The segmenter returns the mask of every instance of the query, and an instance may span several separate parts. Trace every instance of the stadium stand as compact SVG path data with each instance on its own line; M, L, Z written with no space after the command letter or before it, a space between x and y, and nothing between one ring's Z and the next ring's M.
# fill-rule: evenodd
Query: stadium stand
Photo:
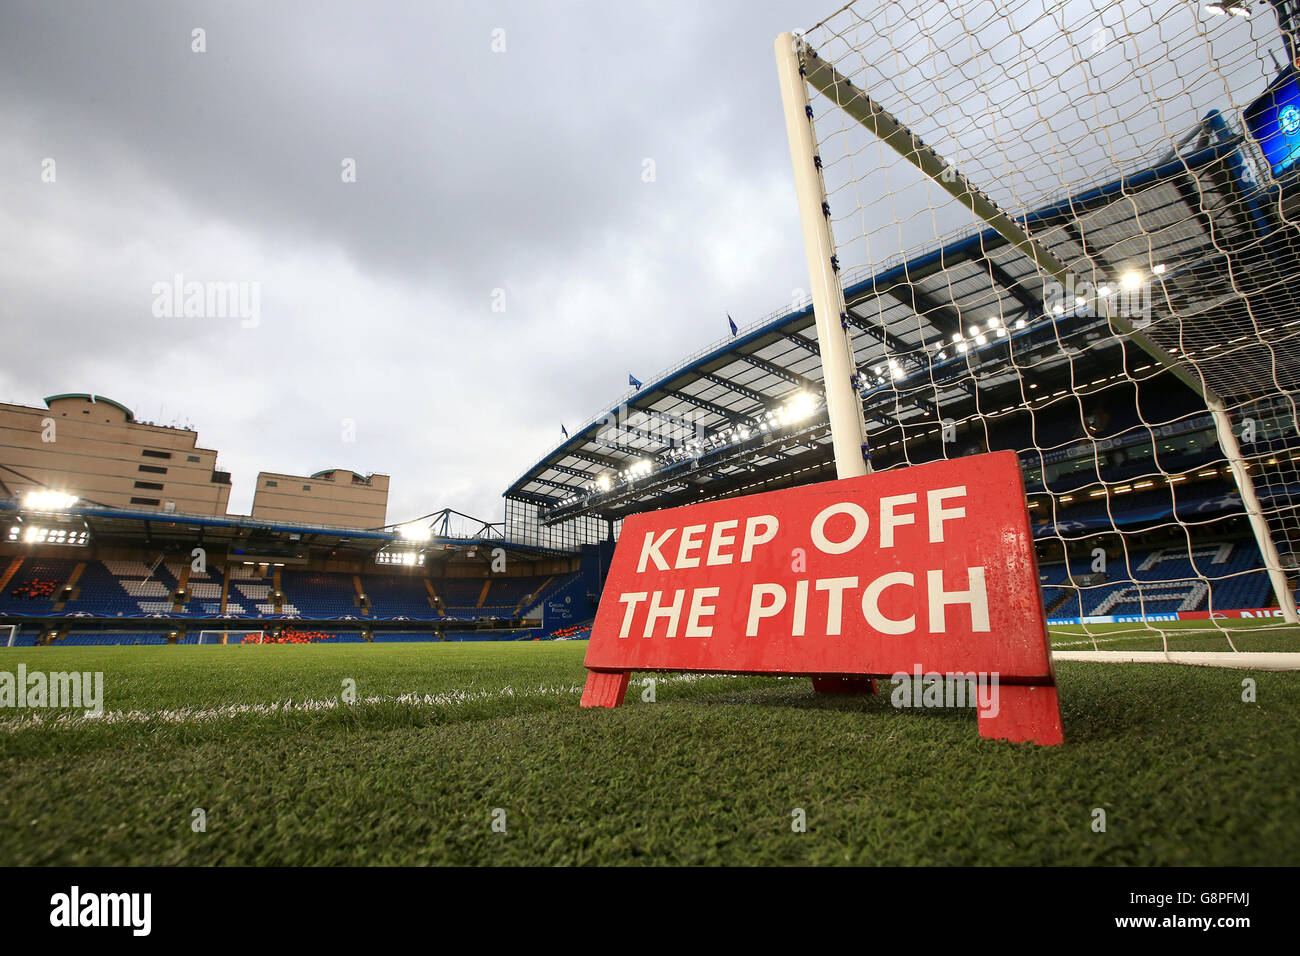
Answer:
M168 599L175 587L149 575L149 569L142 564L131 562L111 562L88 561L84 565L77 581L75 598L68 603L68 610L100 616L136 616L149 613L170 613L173 603Z
M441 582L437 591L448 610L449 615L458 615L479 609L479 598L486 582L482 579L470 579L450 578Z
M40 626L28 625L20 625L14 641L14 646L35 646L43 630Z
M361 576L364 590L369 602L371 616L377 619L403 619L428 620L441 616L434 607L425 578L390 575L367 574Z
M544 635L558 639L586 639L591 623L573 623L568 608L552 628L541 627L549 600L584 577L582 570L514 577L445 577L406 570L389 573L372 569L359 574L295 568L274 570L242 564L196 572L173 560L77 560L36 555L1 563L8 577L0 591L0 620L21 624L14 644L31 647L48 631L52 646L198 643L200 630L228 629L231 644L242 620L266 634L267 642L320 643L516 640ZM1151 533L1132 538L1126 555L1115 537L1076 537L1067 561L1055 539L1056 554L1040 553L1040 580L1045 608L1051 620L1112 616L1125 617L1271 607L1271 587L1254 541L1242 533L1189 546L1184 535L1156 521ZM1162 496L1170 509L1170 488L1157 493L1109 497L1117 523L1148 521ZM1204 515L1223 487L1213 480L1171 492ZM1070 522L1083 523L1095 509L1106 510L1106 500L1070 508ZM1093 571L1094 547L1109 547L1104 570ZM144 617L160 621L144 627L108 623ZM408 629L383 625L426 621L431 627ZM273 593L278 579L283 596L277 611ZM221 595L230 588L224 615Z
M1168 615L1178 612L1268 608L1272 592L1255 542L1245 540L1210 542L1190 549L1175 545L1133 552L1126 563L1122 555L1107 561L1104 572L1092 572L1090 554L1073 559L1069 564L1059 563L1039 565L1045 607L1050 618L1061 619L1109 615L1122 616ZM1066 588L1071 576L1079 592Z
M574 580L577 573L507 579L429 579L421 576L368 573L360 576L328 572L287 570L282 573L283 604L276 610L271 579L249 567L230 568L228 599L224 616L231 619L296 618L307 620L356 619L390 620L403 618L416 620L514 618ZM0 594L0 609L29 617L55 613L55 600L75 570L79 569L66 609L81 616L106 617L165 616L171 618L206 618L222 616L223 571L215 567L191 576L180 602L176 601L183 569L121 560L79 562L55 559L28 559ZM354 579L360 579L369 607L369 614L361 608ZM445 612L436 606L430 588L445 602Z
M270 617L276 613L269 599L272 587L266 576L255 567L244 565L234 565L227 569L228 589L226 614L234 616L255 617Z
M58 594L78 563L72 560L36 557L24 561L0 595L0 611L17 615L32 616L53 612Z
M282 572L282 589L301 617L308 619L333 619L361 615L352 576L340 573L288 570Z
M64 637L51 642L51 646L105 646L128 645L163 645L167 643L167 635L156 631L126 631L118 632L84 631L73 629Z

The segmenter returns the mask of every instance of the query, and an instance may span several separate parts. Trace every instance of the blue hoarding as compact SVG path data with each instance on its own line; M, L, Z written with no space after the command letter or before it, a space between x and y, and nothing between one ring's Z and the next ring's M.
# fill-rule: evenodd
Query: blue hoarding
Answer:
M1293 170L1300 159L1300 75L1289 69L1270 85L1269 89L1245 109L1244 118L1248 129L1259 145L1274 177L1279 177Z

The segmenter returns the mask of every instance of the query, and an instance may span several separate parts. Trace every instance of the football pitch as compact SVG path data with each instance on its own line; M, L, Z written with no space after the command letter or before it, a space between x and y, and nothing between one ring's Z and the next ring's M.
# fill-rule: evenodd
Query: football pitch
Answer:
M104 714L91 719L74 710L0 710L0 864L368 865L373 864L1284 864L1300 858L1300 820L1294 807L1300 772L1300 674L1159 665L1061 663L1057 670L1067 744L1053 749L982 740L972 710L895 710L887 681L876 696L815 696L807 679L658 675L652 697L636 676L623 709L580 710L585 643L10 648L0 670L103 672ZM1242 701L1245 679L1255 681L1255 702Z

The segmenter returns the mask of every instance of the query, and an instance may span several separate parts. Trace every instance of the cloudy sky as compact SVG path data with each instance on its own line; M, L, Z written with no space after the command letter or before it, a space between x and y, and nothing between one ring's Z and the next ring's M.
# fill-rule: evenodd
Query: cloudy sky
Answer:
M397 522L447 506L496 519L503 488L561 435L620 398L630 371L645 380L726 333L726 312L743 324L782 306L806 280L771 42L779 31L811 25L830 8L825 2L666 2L74 3L8 1L0 9L0 171L0 401L35 404L55 392L93 392L124 402L141 420L192 425L233 477L232 512L247 512L258 470L310 473L330 466L392 474L389 520ZM156 286L180 275L187 282L242 282L259 294L257 318L157 316ZM202 28L207 52L194 52L194 28ZM347 161L355 162L355 182L344 182Z

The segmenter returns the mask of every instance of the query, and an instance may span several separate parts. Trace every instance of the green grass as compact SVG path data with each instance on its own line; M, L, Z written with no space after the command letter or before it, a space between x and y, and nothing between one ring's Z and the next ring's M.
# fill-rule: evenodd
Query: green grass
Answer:
M1162 650L1167 639L1169 651L1267 651L1300 652L1300 628L1284 625L1277 619L1265 618L1249 620L1233 620L1230 627L1209 621L1178 621L1155 624L1129 623L1125 624L1049 625L1049 637L1053 646L1075 650L1093 650L1094 641L1098 650Z
M1282 864L1300 858L1300 818L1293 799L1300 774L1300 675L1154 665L1062 664L1057 667L1068 744L1050 749L981 740L971 711L897 711L888 697L815 697L804 678L662 678L655 703L642 702L636 685L620 711L585 711L577 707L585 643L229 647L26 648L4 651L0 669L103 670L107 711L136 713L126 720L30 724L22 711L0 711L0 864L847 864ZM330 709L231 714L223 706L336 699L346 678L355 679L360 703ZM1240 700L1245 677L1258 681L1258 703ZM807 833L791 832L793 809L807 811ZM1107 811L1107 832L1091 831L1094 807ZM207 812L207 832L191 831L192 809ZM491 831L493 809L505 810L506 833Z

